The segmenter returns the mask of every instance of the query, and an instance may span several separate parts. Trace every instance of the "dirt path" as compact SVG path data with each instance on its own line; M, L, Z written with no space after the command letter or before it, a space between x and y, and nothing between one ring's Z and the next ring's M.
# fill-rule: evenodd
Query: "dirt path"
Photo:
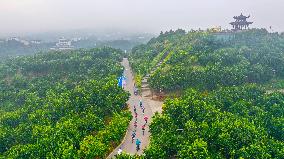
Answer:
M135 142L133 144L132 141L131 135L133 130L135 130L134 125L135 117L133 117L132 121L131 121L129 126L125 137L121 144L106 158L113 158L117 153L119 148L120 148L125 152L131 154L142 154L144 149L149 145L150 134L149 131L149 122L151 122L151 119L153 115L156 111L161 112L162 102L154 101L151 100L151 98L145 96L149 95L149 91L146 91L142 92L142 96L138 96L134 95L134 80L129 63L127 58L124 58L122 64L124 66L125 70L124 75L126 78L126 83L125 90L130 92L131 94L130 98L128 102L131 111L133 116L135 116L133 108L134 104L136 106L138 115L137 124L136 138L138 138L141 142L141 150L137 152ZM144 136L142 133L142 125L145 124L144 117L144 116L140 107L139 106L139 100L142 100L142 102L145 108L145 114L149 119L148 124L146 124L146 130Z

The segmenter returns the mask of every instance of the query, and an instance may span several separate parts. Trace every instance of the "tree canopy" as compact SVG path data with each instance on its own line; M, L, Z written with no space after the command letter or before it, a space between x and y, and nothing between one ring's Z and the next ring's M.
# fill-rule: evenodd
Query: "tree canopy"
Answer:
M187 90L183 97L180 98L167 100L164 105L162 115L156 114L150 127L151 135L151 142L149 147L145 150L146 158L169 158L173 157L182 158L283 158L284 154L284 124L283 126L284 112L283 99L284 95L279 93L267 94L260 88L254 85L248 85L240 87L225 87L209 93L201 93L192 89Z
M129 93L117 86L117 77L122 75L123 69L119 62L122 60L122 51L106 47L97 49L85 50L79 50L67 52L52 52L44 54L14 58L1 63L0 70L0 157L6 158L104 158L120 141L124 135L126 129L131 118L130 114L125 108L125 104L129 97Z
M284 66L284 37L276 33L269 33L263 29L253 29L245 31L233 33L213 33L205 31L193 31L186 33L180 30L163 33L159 36L150 40L148 44L138 46L132 50L131 59L132 66L135 72L142 75L150 74L149 82L151 87L156 90L162 89L166 91L183 90L189 87L204 90L213 90L220 86L227 86L242 85L246 83L265 83L274 78L283 78ZM162 62L161 66L156 65L160 62ZM151 69L156 71L151 73Z

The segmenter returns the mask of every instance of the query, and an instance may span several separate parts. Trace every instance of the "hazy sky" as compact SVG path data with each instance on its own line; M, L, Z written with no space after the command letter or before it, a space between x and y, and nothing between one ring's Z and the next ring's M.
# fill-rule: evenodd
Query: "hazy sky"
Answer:
M110 29L119 29L133 31L153 32L156 33L162 30L181 28L188 29L206 28L216 26L221 26L224 28L232 28L228 23L231 22L234 15L239 15L241 12L246 15L251 14L251 21L254 21L254 27L262 27L269 28L271 25L275 31L284 31L284 0L0 0L0 34L27 32L41 32L80 29L87 29L100 30L105 28Z

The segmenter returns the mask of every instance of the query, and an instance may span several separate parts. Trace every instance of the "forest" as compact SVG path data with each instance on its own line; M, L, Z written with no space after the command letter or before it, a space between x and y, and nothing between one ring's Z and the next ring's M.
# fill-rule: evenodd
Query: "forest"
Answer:
M126 108L126 102L129 97L129 93L125 91L117 85L117 78L122 75L123 69L119 62L122 60L122 51L106 47L87 50L84 49L66 52L52 52L13 58L0 63L0 142L0 158L103 158L119 144L124 135L131 117L130 113Z
M242 85L246 83L256 83L263 84L269 82L273 79L283 79L284 75L284 36L277 33L270 33L263 29L254 29L246 31L221 34L212 33L208 31L192 31L188 33L180 29L175 31L163 32L156 38L151 39L147 44L134 47L131 56L130 54L132 67L135 71L137 76L143 76L150 74L149 82L152 89L155 90L171 91L184 90L188 88L194 88L200 90L213 90L221 86L233 86ZM159 62L162 62L161 66L157 68L156 67ZM153 69L157 69L154 72L150 73Z
M140 45L134 48L129 56L137 81L141 80L145 76L149 75L148 81L152 90L157 92L160 90L167 94L179 92L182 96L176 95L165 100L162 114L156 113L150 127L151 137L149 145L142 156L130 156L123 153L119 158L189 158L215 158L284 158L284 94L279 92L283 90L284 66L284 36L277 33L270 33L264 29L252 29L240 32L222 33L215 33L208 31L193 31L187 32L179 29L174 31L161 32L159 37L150 40L147 44Z
M187 159L196 158L259 158L264 159L275 158L284 159L284 94L282 93L284 86L284 36L277 33L270 33L264 29L252 29L240 32L216 33L209 31L186 31L179 29L174 31L161 32L159 36L150 40L147 44L138 45L127 55L135 76L136 86L141 87L143 77L150 75L148 81L151 90L155 92L161 91L166 94L175 94L164 101L162 113L155 114L150 125L150 143L141 156L124 153L115 156L119 159L144 158L148 159L175 158ZM125 55L123 51L108 47L91 49L81 49L70 51L40 53L33 55L10 58L0 62L0 158L106 158L120 143L128 127L132 117L126 103L129 99L130 93L117 86L117 78L121 76L124 70L120 63Z
M25 45L22 43L18 41L13 40L5 41L0 39L0 61L4 61L6 59L17 56L30 55L40 52L44 51L48 51L53 45L52 43L36 44Z
M192 89L187 90L182 98L170 99L165 102L162 115L156 114L150 128L152 137L150 146L145 150L146 158L169 158L173 157L182 158L258 158L284 158L284 109L283 104L284 94L278 93L266 94L263 89L255 85L246 85L237 87L226 87L207 93L201 93Z
M284 159L284 20L280 18L284 13L284 0L128 0L0 0L0 51L0 159Z

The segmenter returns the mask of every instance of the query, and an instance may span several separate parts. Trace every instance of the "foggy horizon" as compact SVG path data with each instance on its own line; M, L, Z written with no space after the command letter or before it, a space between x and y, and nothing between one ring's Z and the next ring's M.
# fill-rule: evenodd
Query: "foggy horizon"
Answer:
M181 0L177 1L169 0L155 0L157 1L145 0L141 1L135 0L119 0L121 1L109 0L102 1L98 0L38 0L0 0L0 9L3 14L0 15L1 26L0 27L0 36L5 36L19 34L66 31L79 30L87 30L98 31L113 30L131 32L138 32L157 33L171 29L176 29L180 28L188 30L201 28L202 29L210 28L220 26L224 29L231 29L229 23L233 21L233 16L242 14L252 16L247 21L254 21L252 27L269 29L272 25L272 31L284 32L284 22L279 19L279 15L284 15L284 9L283 11L284 2L279 0L273 0L273 2L266 0L252 1L240 0L236 1L230 0L217 0L213 1L209 0Z

